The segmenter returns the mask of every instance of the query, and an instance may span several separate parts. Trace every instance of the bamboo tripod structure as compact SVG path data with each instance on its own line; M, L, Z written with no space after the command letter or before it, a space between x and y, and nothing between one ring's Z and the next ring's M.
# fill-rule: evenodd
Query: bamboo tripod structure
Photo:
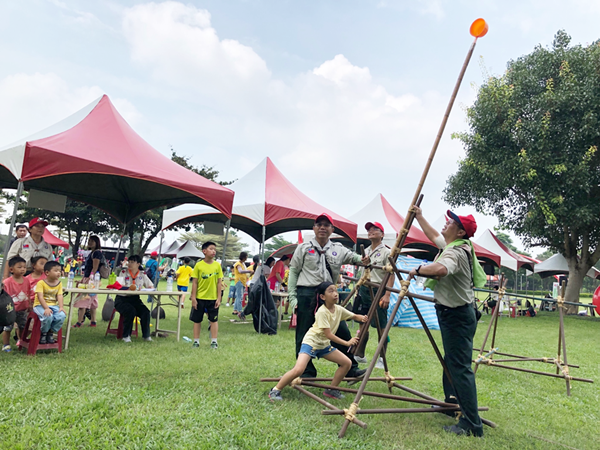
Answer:
M593 383L593 380L584 378L574 377L569 373L569 367L580 368L576 365L568 364L567 359L566 344L564 328L564 317L563 308L566 308L565 303L572 304L564 301L565 291L565 282L563 281L561 288L561 292L557 300L547 299L543 299L546 301L552 301L557 303L559 315L559 328L557 356L553 358L544 357L542 358L535 358L498 352L498 348L495 347L496 341L496 334L500 307L505 291L503 287L505 280L502 276L498 296L498 302L493 310L491 319L481 347L474 350L479 352L478 357L472 361L475 363L475 374L480 364L492 367L497 367L539 375L564 379L566 383L566 390L567 396L571 396L571 381L578 381L582 382ZM552 373L505 365L508 362L527 362L530 361L546 363L556 365L556 374ZM486 350L486 344L491 331L492 333L491 346L491 350ZM508 358L502 359L493 359L494 355L508 356ZM561 350L563 359L561 361ZM520 297L527 298L525 295Z
M384 349L393 321L388 322L385 328L381 329L376 313L379 302L387 290L393 290L387 287L391 277L397 277L401 286L396 304L394 306L390 317L395 317L403 298L407 297L411 303L451 384L451 376L444 362L443 357L414 300L414 296L408 293L410 281L404 280L396 266L396 262L415 217L413 205L419 205L422 198L422 190L434 158L463 78L477 42L478 36L483 36L487 30L486 24L486 31L479 35L471 33L475 38L468 52L455 85L429 156L402 227L391 250L389 262L385 267L385 274L380 284L372 283L368 280L363 280L362 284L368 285L371 290L372 303L368 313L368 320L360 325L359 343L358 348L371 322L375 317L379 339L378 345L358 390L338 387L333 388L355 394L354 400L347 409L341 409L327 403L299 386L303 385L320 388L332 388L331 386L314 383L311 379L298 378L292 382L292 386L299 391L322 404L328 409L323 411L323 415L344 415L344 422L337 437L343 438L350 423L354 423L362 427L367 427L355 417L360 414L419 413L453 411L458 413L461 409L456 404L446 403L397 383L397 379L390 374ZM427 408L360 409L359 404L364 395L425 404ZM382 394L366 391L367 382L377 380L371 376L380 354L384 362L385 378L390 394ZM391 394L393 386L415 395L417 398L397 396ZM492 421L482 419L483 423L492 427L496 426ZM271 378L260 381L276 381ZM369 267L366 267L365 274L369 273ZM480 412L488 409L481 406ZM373 287L377 288L376 293L373 292ZM353 295L358 285L349 297Z

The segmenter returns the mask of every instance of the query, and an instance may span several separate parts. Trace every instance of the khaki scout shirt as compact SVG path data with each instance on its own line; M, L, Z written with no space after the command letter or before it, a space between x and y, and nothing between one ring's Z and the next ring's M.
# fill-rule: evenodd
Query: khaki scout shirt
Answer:
M298 245L291 260L290 267L296 269L299 274L297 281L296 286L314 287L327 280L323 278L323 271L321 267L321 258L317 250L310 241ZM345 247L342 244L329 241L325 247L329 246L325 252L325 256L331 268L333 278L332 282L337 283L342 264L355 264L361 262L361 257Z
M52 246L43 240L37 245L30 235L24 238L18 239L12 244L7 256L7 261L16 256L21 256L26 262L26 267L28 271L33 269L31 262L31 258L38 256L44 256L49 262L52 257Z
M473 303L474 299L470 261L461 245L444 249L443 255L434 262L444 265L449 273L445 276L440 278L434 289L434 298L436 302L445 306L452 308L463 306L467 304ZM445 247L445 241L442 237L441 239L436 239L435 243L440 249Z
M365 254L370 257L371 264L380 266L384 266L389 263L388 259L391 253L391 251L385 244L381 243L373 250L371 245L365 250ZM385 271L381 269L371 269L370 276L372 282L377 283L381 283L385 274ZM364 270L365 269L361 269L361 276Z

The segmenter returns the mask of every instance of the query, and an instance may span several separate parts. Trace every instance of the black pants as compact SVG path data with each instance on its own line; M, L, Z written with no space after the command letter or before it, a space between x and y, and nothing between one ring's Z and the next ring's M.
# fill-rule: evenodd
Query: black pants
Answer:
M143 337L146 338L150 337L150 311L142 302L138 295L132 296L121 296L117 295L115 299L115 308L123 318L123 337L127 337L131 336L134 318L139 316Z
M445 401L451 403L459 403L462 414L458 424L462 428L470 430L476 435L483 435L482 423L478 413L478 407L475 376L472 370L473 340L477 325L474 308L469 304L455 308L448 308L436 303L436 310L444 347L444 360L452 380L452 384L444 372L443 377L443 385L445 396Z
M353 309L359 313L357 314L367 315L372 304L371 288L366 286L360 286L358 295L355 300L355 301L360 303L357 309ZM372 328L377 328L377 319L379 319L379 323L382 330L387 326L387 310L377 305L376 315L377 313L377 318L373 317L370 324ZM367 327L365 332L360 345L357 350L356 355L360 357L365 357L365 351L369 338L369 330ZM390 340L388 336L384 345L384 353L387 349L387 345Z
M297 314L296 337L296 358L300 350L305 333L313 326L315 313L313 300L316 298L316 287L307 287L297 286ZM352 361L352 366L347 376L353 376L358 369L358 365L354 359L354 355L348 352L349 348L340 344L332 342L331 345L346 355ZM341 321L338 329L335 335L346 341L350 340L352 336L345 321ZM302 376L305 377L317 377L317 371L311 359L308 364Z

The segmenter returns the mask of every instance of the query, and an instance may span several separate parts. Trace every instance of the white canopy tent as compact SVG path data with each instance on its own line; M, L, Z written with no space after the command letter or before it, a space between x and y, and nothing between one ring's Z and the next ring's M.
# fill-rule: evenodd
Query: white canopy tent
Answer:
M195 259L204 259L204 255L196 246L193 242L188 240L183 243L176 251L176 258L181 259L187 257Z
M558 253L534 266L534 273L538 274L543 278L556 275L564 275L569 273L568 263L565 257L562 254ZM595 279L600 278L600 271L592 267L587 273L586 276Z
M501 266L516 271L522 267L532 271L536 263L520 255L519 255L507 247L487 228L475 242L486 249L500 256L501 262Z

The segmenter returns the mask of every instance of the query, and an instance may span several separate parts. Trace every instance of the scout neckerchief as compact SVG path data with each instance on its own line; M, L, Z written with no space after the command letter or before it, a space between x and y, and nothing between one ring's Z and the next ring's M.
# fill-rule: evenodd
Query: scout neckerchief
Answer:
M330 249L332 244L329 239L327 243L323 248L315 241L311 239L309 242L314 250L319 254L320 260L319 264L320 268L321 274L323 281L328 281L333 282L333 277L332 270L328 261L326 257L326 252Z
M460 246L467 244L470 246L471 252L471 257L469 263L472 268L472 284L476 287L480 288L484 286L487 280L485 272L479 263L475 264L477 260L472 242L466 239L457 239L446 246L434 262L438 260L448 248ZM439 280L431 279L427 279L423 285L433 291ZM471 261L474 263L471 265Z
M140 272L138 267L138 270L134 276L130 269L128 269L129 274L132 280L133 285L136 285L136 281L137 277L139 274Z

